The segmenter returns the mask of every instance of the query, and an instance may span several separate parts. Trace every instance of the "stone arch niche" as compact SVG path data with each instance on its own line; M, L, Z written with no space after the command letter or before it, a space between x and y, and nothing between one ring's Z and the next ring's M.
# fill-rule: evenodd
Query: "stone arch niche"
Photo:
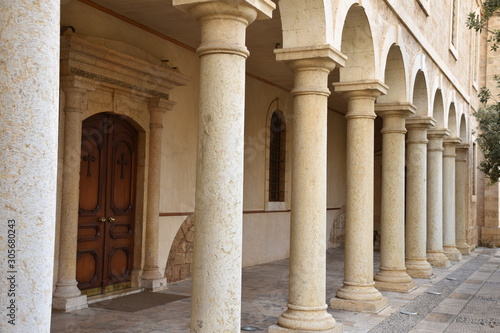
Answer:
M345 82L367 80L373 80L375 77L375 60L373 40L371 29L364 8L355 3L349 10L345 19L342 36L341 52L347 56L347 60L344 67L340 69L340 82Z
M459 132L459 136L462 141L463 144L468 143L468 135L467 124L465 114L462 114L461 118L460 116Z
M425 76L423 71L419 70L416 75L414 84L413 95L413 103L416 108L416 115L420 117L424 117L428 116L428 104L429 106L428 97L428 90L426 81Z
M191 277L193 261L193 246L195 222L194 214L190 214L184 221L178 231L173 241L169 254L165 270L165 276L169 284L170 283L180 281Z
M435 94L434 98L433 109L432 117L435 119L436 123L436 129L441 129L445 127L444 122L444 112L443 97L440 89L438 89Z
M453 102L450 106L448 116L448 128L450 132L450 137L454 137L452 138L458 137L459 134L457 130L457 125L456 110L455 105Z
M283 35L283 48L291 48L313 46L332 44L333 36L333 24L331 3L329 1L317 0L283 0L278 2L279 6Z
M79 172L81 132L82 120L98 113L106 112L124 117L139 131L136 182L136 217L134 245L134 258L131 287L145 287L143 274L155 262L150 257L156 255L157 262L157 243L159 187L151 180L159 177L160 171L161 134L163 113L172 109L175 103L169 100L169 93L174 87L187 84L190 78L149 55L143 51L130 45L115 41L78 35L67 30L61 38L61 123L63 135L60 139L60 150L63 160L59 167L60 178L62 184L58 196L60 207L58 212L59 256L56 288L54 294L53 307L66 312L83 306L87 299L75 303L74 298L81 294L76 285L76 253L78 210L78 179ZM152 251L146 251L146 247L151 247Z

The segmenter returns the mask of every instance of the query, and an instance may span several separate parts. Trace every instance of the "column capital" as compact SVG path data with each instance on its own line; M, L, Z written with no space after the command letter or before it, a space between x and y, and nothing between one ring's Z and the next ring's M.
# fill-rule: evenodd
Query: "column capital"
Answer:
M91 91L95 90L96 86L95 81L90 79L74 75L66 75L61 77L60 82L60 86L64 92L68 93L69 92L77 92L86 93L87 91Z
M347 58L343 53L333 48L329 43L325 45L309 47L283 48L284 49L275 49L276 59L278 62L282 62L286 64L293 70L304 68L304 67L323 68L331 71L337 66L343 67Z
M215 0L174 0L172 5L190 14L197 19L201 27L201 44L197 50L197 54L200 56L211 54L228 54L240 56L244 58L248 57L249 53L245 45L245 34L247 26L257 19L268 19L272 17L272 12L276 6L271 0L237 0L233 1Z
M406 127L409 129L420 129L427 130L435 126L436 125L436 121L431 117L425 117L411 116L407 118L406 119Z
M175 102L162 98L152 98L148 100L148 109L150 113L155 112L159 112L164 113L173 109L173 108L176 104Z
M459 151L467 152L470 147L468 143L460 143L456 145L456 150Z
M172 109L176 103L172 101L162 98L153 98L148 101L148 107L150 114L150 128L163 128L163 114L167 111Z
M328 85L328 75L338 64L343 65L345 61L345 56L338 51L333 49L331 45L321 45L323 46L280 49L275 50L277 61L285 63L295 74L295 80L294 87L291 93L295 96L300 95L321 95L327 97L331 94Z
M458 144L461 142L461 139L457 137L447 137L447 138L443 140L443 144L453 145L457 145Z
M448 157L455 158L456 156L455 146L462 141L458 137L454 137L449 137L443 140L443 144L444 150L443 157Z
M272 18L272 11L277 7L271 0L242 0L232 1L210 0L173 0L173 6L181 10L189 13L199 20L207 17L214 16L230 15L231 16L242 16L247 19L249 24L256 19L259 20L268 19ZM252 9L255 14L250 14L250 17L245 17L247 13L240 11L244 8Z
M337 82L333 84L335 91L342 94L347 98L366 97L376 98L381 95L385 95L388 90L388 86L382 82L378 80L366 80L361 81Z
M450 135L450 131L447 129L442 128L440 129L433 128L433 129L428 130L428 138L431 139L440 139L442 140Z
M411 115L415 114L416 108L413 104L409 103L379 103L375 104L375 113L383 118L397 117L400 118L405 118Z

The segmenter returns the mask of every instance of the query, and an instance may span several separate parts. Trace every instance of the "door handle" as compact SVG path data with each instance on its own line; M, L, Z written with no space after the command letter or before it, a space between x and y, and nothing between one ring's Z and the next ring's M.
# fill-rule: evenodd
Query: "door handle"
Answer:
M108 220L109 223L111 223L115 222L115 218L113 217L109 217Z
M107 220L106 217L102 217L97 220L101 223L107 222L105 221Z

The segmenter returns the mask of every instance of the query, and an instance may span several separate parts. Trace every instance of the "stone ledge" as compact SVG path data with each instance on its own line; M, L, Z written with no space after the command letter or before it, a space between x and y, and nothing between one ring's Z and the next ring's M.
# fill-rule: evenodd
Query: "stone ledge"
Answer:
M52 300L52 309L65 312L69 312L86 308L88 307L87 299L87 295L81 295L79 296L67 298L60 298L54 297Z

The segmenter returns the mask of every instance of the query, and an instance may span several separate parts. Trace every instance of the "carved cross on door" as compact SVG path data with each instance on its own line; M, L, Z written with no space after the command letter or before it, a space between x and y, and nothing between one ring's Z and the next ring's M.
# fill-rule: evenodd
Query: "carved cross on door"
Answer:
M83 159L84 161L88 162L88 167L87 176L90 177L91 175L91 163L94 162L95 162L95 157L91 155L91 151L87 152L87 156L84 156Z
M124 165L125 167L128 163L128 161L124 159L124 155L122 152L120 160L117 161L117 162L121 167L121 174L120 178L123 179L124 177Z

